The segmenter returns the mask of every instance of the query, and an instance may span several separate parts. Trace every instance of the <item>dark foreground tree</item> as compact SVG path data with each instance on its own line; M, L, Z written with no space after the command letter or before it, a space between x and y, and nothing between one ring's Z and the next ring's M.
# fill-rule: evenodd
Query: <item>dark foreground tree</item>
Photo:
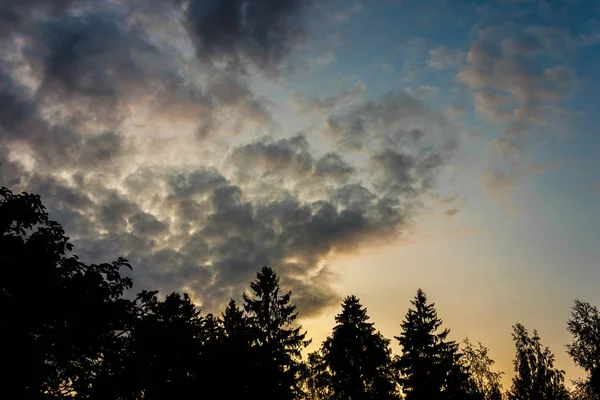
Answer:
M489 349L479 343L476 346L467 339L463 341L462 355L463 361L469 372L471 382L471 386L476 397L486 400L502 400L502 392L501 377L504 373L492 371L491 368L495 362L488 355Z
M508 400L568 400L569 395L564 385L564 372L554 368L554 356L548 347L542 348L540 337L535 329L531 338L524 326L517 323L513 328L513 339L515 343L516 353L513 363L515 374L512 381L512 385L508 395Z
M471 398L472 389L470 385L468 374L462 362L457 343L447 340L449 329L440 330L443 321L438 318L434 303L428 304L425 293L419 289L415 298L411 303L415 309L410 309L401 325L402 333L396 337L402 347L402 353L396 362L400 375L400 381L407 400L436 399L462 399Z
M395 377L391 363L391 352L388 340L375 330L373 323L369 322L367 311L360 303L358 298L354 296L347 296L342 303L342 311L334 318L337 324L333 329L333 334L324 341L321 350L321 356L314 355L311 365L315 368L320 369L321 374L315 373L314 378L319 379L324 386L315 388L325 393L330 393L330 399L377 400L398 399Z
M254 350L252 346L252 338L249 326L248 320L241 309L236 304L234 300L231 300L223 313L222 317L224 330L223 346L220 353L222 365L226 366L226 375L230 381L227 385L223 385L222 398L240 399L252 393L258 392L258 386L254 384L255 380L255 373Z
M120 344L119 335L126 328L131 302L121 298L123 292L131 287L131 280L120 275L121 268L131 268L125 259L97 265L85 265L72 252L73 247L59 224L50 220L39 196L26 193L15 194L3 186L0 190L0 263L3 277L0 281L0 302L2 310L2 342L3 380L19 398L66 398L77 392L80 398L86 398L103 364L103 355L115 351Z
M204 378L204 371L201 371L203 350L202 336L206 331L205 324L207 319L202 317L188 296L175 293L169 295L162 301L158 299L156 291L144 291L137 296L133 323L119 352L107 355L107 363L104 374L95 386L94 398L137 399L188 398L196 393L200 386L200 380Z
M304 400L334 400L333 384L331 372L321 352L322 351L314 351L308 355L307 362L302 374L300 383L302 391L300 398Z
M577 365L584 369L588 374L588 378L578 383L579 388L582 393L587 393L591 396L600 399L600 314L597 307L590 304L576 299L572 308L571 317L568 321L567 326L568 331L573 335L573 340L571 344L567 345L567 351Z
M301 350L310 344L306 339L306 333L301 333L301 327L294 325L297 315L296 305L290 303L291 292L280 295L279 278L271 268L264 266L257 275L256 280L250 284L251 294L244 294L244 308L247 314L252 340L255 365L254 378L254 384L258 392L249 394L250 398L257 398L279 400L293 399L299 391L298 379L302 370Z

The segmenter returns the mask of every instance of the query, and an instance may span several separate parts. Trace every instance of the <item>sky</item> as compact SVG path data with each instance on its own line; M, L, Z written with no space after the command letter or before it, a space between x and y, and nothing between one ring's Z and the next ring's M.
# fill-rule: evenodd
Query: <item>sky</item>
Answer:
M63 225L81 260L92 263L127 257L133 266L134 290L187 291L204 312L218 312L231 297L238 299L263 264L274 267L298 304L302 323L317 347L330 331L342 297L353 293L362 300L377 327L387 338L400 334L399 326L418 288L425 290L455 340L482 341L505 374L505 387L512 376L511 326L518 322L538 333L556 355L556 364L571 380L582 375L563 350L570 339L565 327L574 298L600 304L600 2L589 0L493 0L489 1L343 0L4 0L0 6L0 183L14 190L40 194L52 217Z

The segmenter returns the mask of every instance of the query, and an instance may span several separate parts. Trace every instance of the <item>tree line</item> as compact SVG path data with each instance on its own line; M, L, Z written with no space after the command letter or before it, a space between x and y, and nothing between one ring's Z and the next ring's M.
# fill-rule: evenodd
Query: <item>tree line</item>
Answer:
M487 347L465 340L461 343L450 340L435 307L419 288L394 338L400 345L401 353L393 356L389 340L377 330L357 296L345 297L330 336L303 360L302 352L311 342L297 322L298 311L290 293L281 290L276 272L267 266L259 270L239 305L232 299L220 315L202 314L187 294L172 293L163 298L155 291L144 290L131 299L126 293L132 286L132 280L121 272L132 267L122 257L111 263L85 264L73 253L73 247L60 224L51 220L39 196L27 193L14 194L4 186L0 191L0 262L2 266L1 288L3 392L13 394L14 398L41 399L162 399L371 400L405 399L410 400L600 400L600 317L597 307L575 299L567 328L574 340L566 348L574 362L588 373L587 378L577 382L573 391L566 388L564 372L554 367L554 355L542 342L535 329L531 334L521 323L512 327L515 350L512 386L504 392L500 380L503 373L495 371Z

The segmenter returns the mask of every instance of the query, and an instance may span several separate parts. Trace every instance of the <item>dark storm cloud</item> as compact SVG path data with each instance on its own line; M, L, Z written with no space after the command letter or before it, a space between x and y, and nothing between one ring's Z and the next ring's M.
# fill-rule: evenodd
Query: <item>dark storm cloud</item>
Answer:
M27 133L22 131L23 126L34 110L34 106L28 97L27 88L14 81L11 76L4 74L0 71L0 135L3 139L16 136Z
M155 53L155 49L133 30L127 28L122 16L109 12L103 13L88 14L81 16L62 15L45 21L36 30L33 45L27 51L32 58L41 55L40 68L44 78L43 87L48 85L48 90L66 91L70 94L102 99L107 98L113 99L118 96L118 91L124 89L128 83L138 82L140 74L144 72L142 61Z
M226 61L245 69L246 63L268 75L274 74L282 61L304 37L304 13L315 0L191 0L187 6L186 17L186 24L194 43L197 55L201 61Z
M3 0L0 4L0 35L6 37L22 28L23 25L27 24L36 19L36 14L44 14L42 13L52 14L66 9L75 1L71 0Z

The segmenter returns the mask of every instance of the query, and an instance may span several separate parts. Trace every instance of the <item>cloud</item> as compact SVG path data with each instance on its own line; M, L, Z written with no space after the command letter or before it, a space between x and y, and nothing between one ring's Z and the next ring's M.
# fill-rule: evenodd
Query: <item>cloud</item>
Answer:
M540 165L528 165L516 164L504 169L488 167L484 172L483 181L485 191L490 198L496 200L506 200L514 186L520 184L528 178L551 170L557 167L558 163L549 163Z
M360 80L358 80L352 84L352 85L327 96L316 96L312 97L299 94L295 94L291 99L291 103L296 111L303 114L312 112L323 115L327 115L331 113L335 110L356 100L359 95L365 91L366 87L364 83Z
M313 315L338 302L330 260L337 255L394 240L404 232L434 180L453 152L454 130L450 123L408 93L393 91L373 100L360 101L365 87L360 80L328 96L297 96L297 107L324 119L319 125L302 133L286 132L272 114L273 101L258 93L263 80L290 72L292 52L306 39L305 17L313 1L224 1L192 0L186 5L181 1L37 1L3 2L1 16L12 24L0 24L7 34L0 37L0 108L0 180L15 191L22 190L41 194L50 214L64 226L82 260L93 263L122 256L131 260L136 290L189 291L205 311L218 311L231 296L239 296L260 266L271 264L294 293L304 316Z
M465 52L459 49L450 49L442 45L439 45L429 50L429 56L427 64L430 68L441 70L442 69L455 68L460 66L464 62L465 56Z
M568 61L577 49L576 42L569 33L560 29L538 26L523 27L505 26L495 26L479 30L467 56L467 61L457 75L458 80L467 85L474 93L475 110L486 119L503 127L501 135L494 140L490 148L490 157L484 178L487 191L493 193L492 187L498 186L498 192L505 192L509 184L520 181L524 175L528 175L525 159L530 156L526 136L538 134L543 130L558 132L566 123L568 112L559 105L577 86L577 78L574 71L568 66Z
M399 128L402 123L406 124L425 119L427 115L427 111L424 105L418 100L404 92L387 92L379 99L375 101L368 101L354 106L337 114L334 114L327 118L324 127L324 134L336 144L350 150L362 150L367 143L373 140L380 140L389 136L394 128Z
M305 11L311 4L312 0L294 0L282 2L277 0L191 0L185 13L186 25L194 44L197 55L201 61L220 62L229 62L243 69L253 67L267 75L276 74L279 66L283 59L290 54L295 46L302 42L305 33L303 20Z

